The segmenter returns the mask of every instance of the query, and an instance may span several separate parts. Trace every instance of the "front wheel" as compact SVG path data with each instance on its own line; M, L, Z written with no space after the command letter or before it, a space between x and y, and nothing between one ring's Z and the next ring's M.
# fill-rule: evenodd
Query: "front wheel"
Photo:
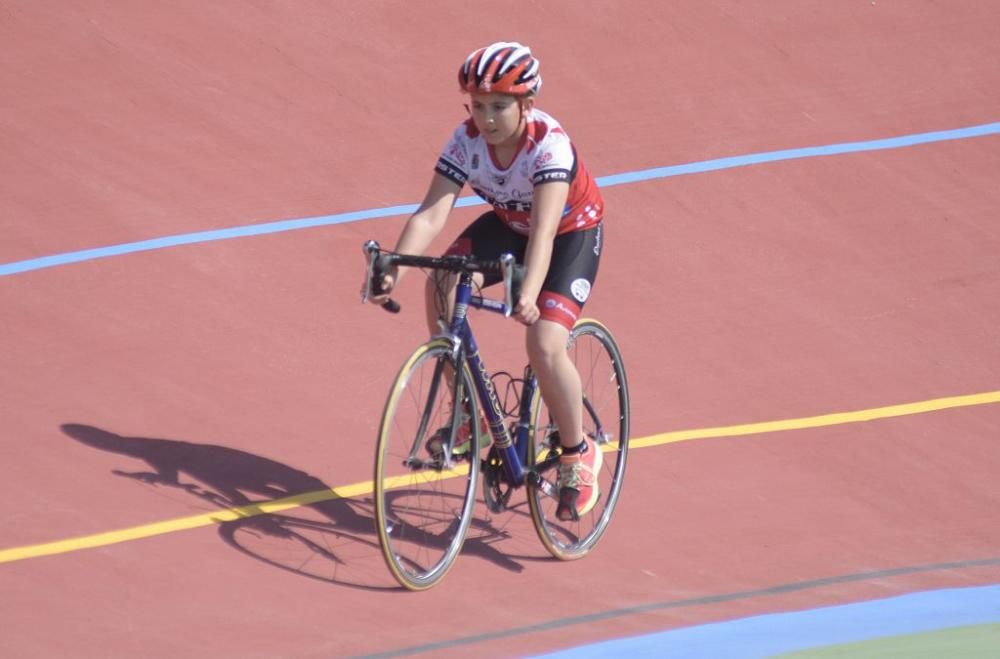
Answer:
M456 438L464 432L478 442L478 411L470 373L465 362L457 370L451 342L437 338L419 347L404 364L396 377L385 406L378 436L374 484L374 506L376 529L384 558L395 579L409 590L425 590L441 580L459 555L473 515L479 464L476 451L459 452Z
M559 447L553 436L557 428L536 387L531 407L530 443L527 458L530 471L528 497L533 523L543 544L552 555L562 560L578 559L590 552L608 527L620 495L625 473L629 436L629 394L623 359L614 338L605 326L594 320L586 319L578 322L572 329L567 348L580 375L583 392L583 430L605 454L598 477L599 499L593 509L575 521L562 521L555 516L558 503L557 467Z

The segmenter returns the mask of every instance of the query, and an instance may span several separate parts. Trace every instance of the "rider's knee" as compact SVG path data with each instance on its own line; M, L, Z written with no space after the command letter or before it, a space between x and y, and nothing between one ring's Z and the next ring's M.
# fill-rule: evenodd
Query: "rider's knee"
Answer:
M540 320L528 328L526 339L526 344L529 360L538 368L555 362L566 355L566 344L568 337L568 332L560 325L550 321Z

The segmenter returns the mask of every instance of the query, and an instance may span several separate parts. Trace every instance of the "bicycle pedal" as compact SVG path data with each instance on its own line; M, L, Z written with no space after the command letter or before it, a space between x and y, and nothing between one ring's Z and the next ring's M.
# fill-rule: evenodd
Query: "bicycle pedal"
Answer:
M577 490L569 488L563 488L560 492L558 497L559 501L556 512L556 518L561 521L579 521L576 503L579 493Z

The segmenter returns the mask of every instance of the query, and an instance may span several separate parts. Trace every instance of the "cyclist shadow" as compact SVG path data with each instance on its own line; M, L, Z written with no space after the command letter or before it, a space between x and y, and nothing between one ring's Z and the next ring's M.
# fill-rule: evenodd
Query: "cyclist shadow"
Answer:
M88 425L65 424L60 427L66 435L86 446L126 456L144 462L150 469L137 471L113 470L113 474L153 486L174 488L220 509L246 509L244 518L218 523L218 533L227 544L240 552L271 565L307 577L360 589L396 589L395 582L388 581L374 529L371 497L343 499L330 492L331 487L315 476L276 461L233 448L171 439L123 436ZM486 541L475 541L470 538L463 553L475 554L507 569L521 571L522 567ZM253 508L276 500L303 498L307 494L329 492L329 498L297 506L294 513L261 513Z

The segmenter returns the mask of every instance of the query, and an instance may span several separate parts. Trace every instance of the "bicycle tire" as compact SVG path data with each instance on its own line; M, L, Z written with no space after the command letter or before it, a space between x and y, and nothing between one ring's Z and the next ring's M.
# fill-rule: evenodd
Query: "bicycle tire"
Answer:
M383 556L394 578L408 590L426 590L442 579L458 557L472 519L480 465L477 451L470 451L468 457L446 457L461 423L468 423L474 446L478 446L479 436L477 402L468 365L463 361L461 368L454 369L454 352L451 342L436 338L418 347L402 366L389 393L380 423L375 462L374 497L375 526ZM427 443L437 430L442 428L449 429L447 442ZM458 374L452 388L445 381L448 370ZM470 417L462 422L462 407L470 412ZM463 405L455 404L459 392L463 392Z
M567 348L580 373L584 396L583 424L585 433L595 440L605 455L598 478L600 497L593 509L575 521L561 521L554 515L559 501L556 480L558 449L550 445L550 439L556 428L536 387L531 409L530 443L527 454L529 468L539 470L537 482L529 479L528 498L532 520L539 538L551 555L561 560L574 560L586 556L596 545L610 523L623 486L628 454L630 413L628 384L623 360L619 347L607 327L594 319L581 319L572 329Z

